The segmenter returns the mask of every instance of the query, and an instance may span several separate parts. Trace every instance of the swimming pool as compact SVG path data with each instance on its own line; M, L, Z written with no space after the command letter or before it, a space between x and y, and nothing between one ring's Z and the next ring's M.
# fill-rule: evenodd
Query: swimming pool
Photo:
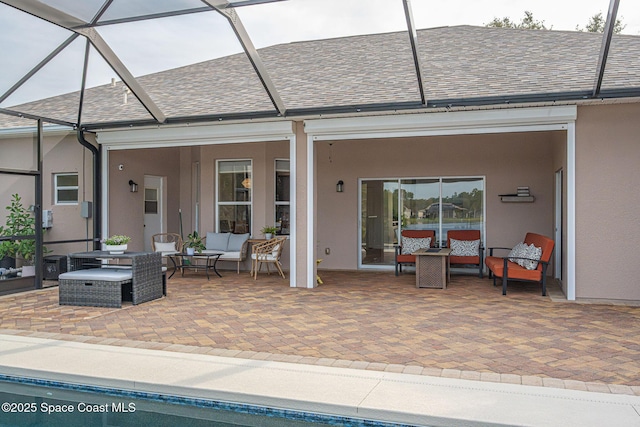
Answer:
M401 427L409 425L370 420L273 408L219 401L136 391L119 390L110 388L0 375L0 401L2 408L0 415L0 427L17 426L85 427L90 426L188 426L193 427L216 426L265 426L302 427L306 426Z

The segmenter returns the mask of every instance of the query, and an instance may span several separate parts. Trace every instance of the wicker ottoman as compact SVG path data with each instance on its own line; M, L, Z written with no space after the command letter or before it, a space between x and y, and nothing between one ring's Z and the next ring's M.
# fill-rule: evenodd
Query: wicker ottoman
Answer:
M59 305L66 305L89 306L102 307L116 307L118 308L122 306L122 285L132 281L132 275L130 270L121 270L93 268L95 269L77 270L61 274L59 277Z

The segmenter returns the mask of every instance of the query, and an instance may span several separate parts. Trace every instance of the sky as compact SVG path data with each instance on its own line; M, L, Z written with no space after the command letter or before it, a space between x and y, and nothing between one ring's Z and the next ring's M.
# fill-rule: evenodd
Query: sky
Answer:
M402 0L287 0L281 2L238 8L238 14L257 48L296 41L407 30ZM241 47L225 19L215 13L194 14L99 28L99 32L135 76L147 74L241 52ZM518 23L528 10L535 18L554 30L574 31L577 26L584 27L592 15L601 12L606 18L609 0L410 0L416 28L427 28L456 25L484 25L494 18L508 17ZM36 64L69 36L69 32L0 4L0 79L0 96ZM1 107L79 90L85 42L79 38L60 55L3 103ZM640 36L640 3L636 0L620 0L618 16L626 26L623 33ZM117 76L94 50L90 55L88 87L107 83ZM113 6L136 7L158 7L165 4L203 5L197 0L114 0ZM76 0L47 0L75 12ZM84 0L84 7L101 4L103 0Z

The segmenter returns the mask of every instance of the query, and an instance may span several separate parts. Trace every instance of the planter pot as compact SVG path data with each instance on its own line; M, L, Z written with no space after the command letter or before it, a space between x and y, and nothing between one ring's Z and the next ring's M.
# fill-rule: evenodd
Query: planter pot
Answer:
M35 282L34 277L17 277L3 280L0 280L0 295L5 295L14 293L27 291L35 289Z
M186 251L187 255L194 255L195 253L195 248L186 248Z
M16 262L15 258L7 256L3 257L5 258L0 259L0 268L6 268L4 269L15 268L16 266Z
M106 245L105 243L105 250L110 252L112 254L123 254L127 249L127 244L119 245Z
M266 233L264 234L266 239L269 240L273 237L272 233Z
M22 268L22 277L28 277L35 276L35 266L31 265L24 265Z

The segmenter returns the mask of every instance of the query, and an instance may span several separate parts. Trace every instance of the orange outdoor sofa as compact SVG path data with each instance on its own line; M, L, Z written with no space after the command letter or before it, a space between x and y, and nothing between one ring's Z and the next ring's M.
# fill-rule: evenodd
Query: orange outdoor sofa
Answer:
M402 264L416 264L416 256L410 254L418 249L420 245L410 248L405 244L415 239L420 239L431 238L430 245L431 248L436 247L435 230L416 230L406 229L401 231L401 236L402 238L400 244L396 246L395 263L395 274L397 277L402 270Z
M493 249L502 249L509 250L512 248L489 248L489 256L485 258L485 263L489 271L489 278L493 275L494 287L496 284L496 277L502 278L503 295L506 295L507 285L508 280L525 281L537 282L542 284L542 295L546 296L546 273L554 248L554 241L547 237L533 233L527 233L523 243L527 245L533 244L536 248L541 248L541 254L539 260L537 260L527 256L513 255L502 257L493 256ZM518 260L529 262L534 262L533 266L537 264L534 269L528 269L518 264Z

